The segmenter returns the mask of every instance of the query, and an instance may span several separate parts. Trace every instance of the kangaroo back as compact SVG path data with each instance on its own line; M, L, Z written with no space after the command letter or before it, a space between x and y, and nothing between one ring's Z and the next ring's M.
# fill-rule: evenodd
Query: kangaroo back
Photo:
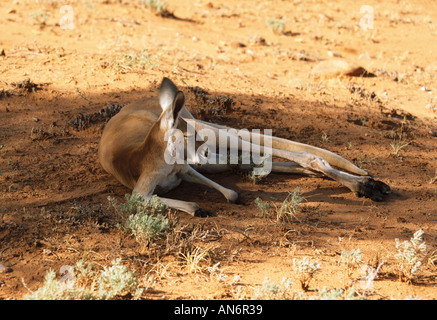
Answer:
M145 166L164 162L164 152L166 145L164 139L165 132L173 126L184 103L184 96L169 79L165 78L160 88L159 98L147 98L137 101L126 106L106 124L99 145L99 160L104 170L111 174L124 185L132 189L134 188L140 175L146 170ZM154 168L149 168L153 171L163 166L160 165Z

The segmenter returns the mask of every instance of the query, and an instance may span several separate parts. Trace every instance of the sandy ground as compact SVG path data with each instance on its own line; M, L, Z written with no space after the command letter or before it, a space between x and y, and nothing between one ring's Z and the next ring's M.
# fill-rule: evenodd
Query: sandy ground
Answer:
M226 299L251 298L265 279L279 284L284 277L292 280L291 291L303 292L293 268L293 259L309 258L320 263L320 269L310 284L306 296L317 295L322 288L348 290L352 287L365 299L437 299L436 239L437 233L437 112L436 87L437 57L437 3L430 1L367 1L363 12L361 3L340 0L330 4L314 1L168 1L169 18L157 15L134 0L63 1L68 10L62 10L59 1L37 0L0 1L0 264L11 268L0 274L0 299L19 299L42 286L46 272L52 268L61 277L60 268L83 259L102 268L118 258L136 272L140 285L146 288L142 298L159 299ZM392 187L392 193L383 203L357 197L336 182L319 178L272 174L257 184L240 175L231 173L208 176L214 180L240 193L241 204L229 204L217 191L186 182L166 196L197 203L218 216L201 219L177 211L171 214L194 247L208 249L208 256L200 263L197 272L189 272L180 252L160 250L166 245L162 239L146 250L116 226L124 219L108 207L108 195L121 202L130 191L104 172L97 160L98 142L108 114L99 114L100 110L126 104L146 96L155 96L163 76L171 78L186 95L188 108L197 116L210 121L240 128L272 129L274 135L328 149L352 161ZM408 241L419 228L423 230L428 250L411 284L398 279L395 238ZM261 217L253 201L258 197L278 205L297 187L301 188L304 200L294 220L280 223L271 218ZM320 61L338 58L358 64L375 76L371 77L336 76L310 77L311 71ZM349 275L340 261L342 252L361 249L363 264ZM210 101L220 96L230 102L229 108L206 103L196 95L195 87L205 90ZM273 33L266 22L266 18L286 18L283 33ZM364 286L364 265L381 268L369 287Z

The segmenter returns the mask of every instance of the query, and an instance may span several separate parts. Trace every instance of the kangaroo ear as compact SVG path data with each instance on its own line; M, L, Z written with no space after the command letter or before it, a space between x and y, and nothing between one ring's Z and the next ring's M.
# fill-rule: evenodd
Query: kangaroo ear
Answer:
M162 110L165 110L168 106L172 104L175 99L176 95L178 92L178 90L174 83L169 79L165 77L164 77L159 90L159 100Z
M160 128L163 130L168 130L174 127L180 111L181 111L184 106L185 98L185 97L182 91L177 91L172 102L163 112L161 116Z
M179 114L179 113L184 106L185 101L185 97L183 92L182 91L178 91L174 99L172 104L173 114L173 119L176 120Z

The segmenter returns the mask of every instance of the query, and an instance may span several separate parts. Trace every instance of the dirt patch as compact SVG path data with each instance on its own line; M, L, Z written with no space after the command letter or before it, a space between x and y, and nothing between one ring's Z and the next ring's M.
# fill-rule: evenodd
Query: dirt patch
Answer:
M169 15L158 15L142 5L142 1L66 1L74 17L72 29L65 27L67 12L55 1L0 3L2 37L0 47L0 262L9 271L0 273L0 299L18 299L40 287L48 270L55 270L60 279L62 266L72 266L82 258L102 268L118 258L135 273L145 291L142 297L154 299L251 298L266 279L279 284L285 276L293 281L289 291L303 292L293 268L293 259L309 258L320 263L320 269L310 284L306 296L317 295L322 288L348 290L352 287L367 299L404 299L408 297L436 300L437 190L437 117L434 109L425 107L435 103L437 60L437 4L430 1L367 3L373 10L373 29L366 29L360 24L364 15L359 4L343 1L332 3L267 1L168 1ZM155 96L163 75L171 78L187 96L187 106L196 117L238 128L272 129L274 135L328 149L350 160L391 186L393 192L385 202L376 202L356 197L336 182L319 178L272 174L255 184L246 177L233 173L208 176L215 181L238 192L242 200L240 204L230 204L214 190L185 183L166 196L195 202L218 216L209 218L195 218L179 212L169 213L178 223L177 239L161 239L153 246L143 247L116 226L124 220L109 207L108 195L122 203L130 191L104 172L97 160L98 143L104 125L123 105L146 96ZM398 280L395 239L409 240L418 229L423 229L428 252L412 284ZM329 79L313 79L308 76L318 62L335 57L359 64L375 77L337 77ZM278 205L298 186L304 199L294 220L279 223L270 217L263 217L255 204L255 198ZM363 289L366 272L358 269L350 276L341 263L342 252L358 249L362 252L363 266L380 267L371 287ZM189 272L181 254L194 247L208 249L208 257L201 261L199 270ZM266 23L267 17L285 22L285 30L273 32Z

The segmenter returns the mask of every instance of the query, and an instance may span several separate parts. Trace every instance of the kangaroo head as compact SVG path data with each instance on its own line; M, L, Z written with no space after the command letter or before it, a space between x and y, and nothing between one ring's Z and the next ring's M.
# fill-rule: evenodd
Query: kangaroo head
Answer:
M176 140L178 147L182 147L182 161L183 159L183 149L184 137L182 131L176 129L179 121L179 113L184 107L185 97L182 91L178 90L171 80L164 78L160 87L159 94L159 101L162 111L158 119L153 125L139 150L138 155L142 160L146 154L146 159L141 161L147 165L151 165L152 162L155 168L161 167L161 163L172 163L165 157L169 152L172 156L176 147L174 143L168 144L169 137L172 137L179 133Z

